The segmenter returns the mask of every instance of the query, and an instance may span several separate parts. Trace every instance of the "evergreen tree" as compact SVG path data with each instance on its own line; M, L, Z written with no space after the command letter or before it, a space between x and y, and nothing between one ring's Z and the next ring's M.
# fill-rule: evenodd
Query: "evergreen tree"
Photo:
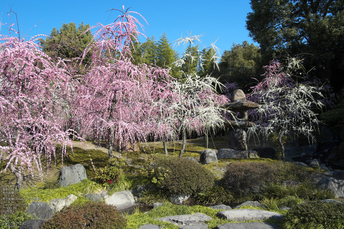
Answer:
M170 44L168 39L166 35L166 33L164 33L161 37L157 43L157 64L159 67L170 68L171 74L174 78L180 78L181 75L178 73L178 69L174 66L174 62L178 59L178 53L173 49L171 44Z
M222 56L220 65L221 71L221 76L220 80L224 83L227 82L231 83L234 82L238 84L239 88L248 89L252 84L256 82L253 78L257 79L261 79L261 71L262 67L261 62L261 56L259 47L258 47L253 44L249 44L246 40L241 44L233 45L230 51L225 51Z
M157 45L155 41L154 40L154 36L150 37L152 38L147 38L147 41L143 43L140 47L140 51L142 56L142 61L143 63L156 65L157 61Z
M286 55L295 56L299 55L304 60L303 63L306 69L310 69L314 68L317 77L323 80L329 80L336 91L340 90L344 84L344 77L339 77L344 74L344 0L251 0L251 7L253 11L248 14L246 23L251 37L260 44L265 65L271 58L283 59L287 59L282 57Z
M201 77L205 77L207 75L213 75L211 76L217 75L214 73L218 73L219 67L218 69L217 60L218 62L215 48L209 47L211 48L204 48L201 53L201 61L202 63L198 73Z
M44 52L49 55L55 62L58 58L72 60L76 58L81 58L78 60L81 60L83 52L89 43L93 40L93 36L91 31L84 32L91 27L88 25L84 25L82 22L77 29L75 22L72 22L68 24L63 23L62 27L59 30L54 27L49 37L45 39L47 40L40 39L40 44L42 47ZM92 52L89 52L86 57L82 60L84 66L90 64Z

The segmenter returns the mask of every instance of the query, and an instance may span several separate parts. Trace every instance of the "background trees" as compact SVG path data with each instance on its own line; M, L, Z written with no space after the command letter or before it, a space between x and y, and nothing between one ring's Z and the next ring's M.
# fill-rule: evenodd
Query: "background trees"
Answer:
M221 58L220 67L220 81L224 83L227 82L236 82L239 88L249 90L247 89L257 82L253 78L257 79L261 79L261 67L262 69L261 60L261 55L259 47L258 47L253 44L249 44L246 40L241 44L233 45L231 51L224 51L224 52Z
M50 37L48 37L44 40L40 38L40 44L44 52L48 55L56 62L59 58L63 59L67 59L70 61L77 59L73 65L73 68L78 68L79 72L86 66L84 65L90 65L92 52L90 52L83 58L81 67L78 67L78 64L82 57L83 52L89 43L92 41L93 37L92 33L89 30L90 26L82 23L77 28L75 23L72 22L68 24L63 23L62 27L59 30L55 28L51 31Z
M341 76L344 72L344 42L343 38L344 32L343 28L344 20L344 0L309 0L305 1L297 0L267 0L261 1L255 0L251 0L251 5L253 12L250 12L247 17L247 28L250 32L250 36L260 44L264 64L273 58L279 58L288 53L291 56L300 56L304 59L303 63L306 69L316 69L315 75L323 81L329 80L336 91L340 90L344 84L344 80Z

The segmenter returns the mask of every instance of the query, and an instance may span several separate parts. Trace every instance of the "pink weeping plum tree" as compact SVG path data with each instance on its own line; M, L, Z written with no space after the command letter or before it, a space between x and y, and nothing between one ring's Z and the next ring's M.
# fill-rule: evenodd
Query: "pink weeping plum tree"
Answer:
M65 119L64 114L68 108L65 100L69 79L68 75L64 69L63 62L53 63L49 57L41 51L40 47L36 43L35 37L27 41L14 36L10 36L0 35L0 143L0 161L7 161L4 171L10 168L17 178L16 188L19 189L23 180L23 175L36 169L42 172L42 159L46 160L47 166L51 165L53 157L56 159L56 147L59 143L62 148L62 156L66 155L66 146L72 144L67 135L74 133L73 131L64 129L65 123Z
M95 33L94 41L85 49L84 56L92 49L92 62L85 74L77 77L73 77L73 71L66 65L64 59L54 63L40 48L35 37L28 41L12 36L1 35L0 58L0 161L6 161L5 170L9 168L17 177L17 185L19 189L22 182L22 175L35 169L42 171L42 161L46 159L48 167L57 156L57 145L61 145L62 161L66 153L67 144L72 147L70 135L78 136L73 129L78 130L79 135L100 139L105 139L108 144L109 157L113 157L113 147L123 148L128 143L147 140L147 136L154 136L154 139L167 140L175 138L180 130L201 130L213 125L212 114L219 115L217 104L221 104L223 99L215 93L214 86L216 82L211 78L201 80L197 77L188 76L187 85L183 90L183 83L175 81L169 74L169 70L144 64L138 65L133 65L130 49L133 40L140 33L137 25L141 25L137 19L130 14L138 14L127 10L123 8L122 14L112 23L108 25L98 24L98 29ZM221 122L216 119L216 125ZM180 88L184 91L181 95ZM210 111L215 107L214 112Z
M130 14L139 14L128 10L124 11L124 7L122 13L114 22L108 25L98 24L98 29L95 34L94 41L85 51L85 56L89 50L93 50L91 69L82 78L82 82L77 89L79 97L76 100L77 107L75 116L78 117L81 128L80 133L90 138L99 139L104 139L107 141L109 157L112 158L114 146L117 146L119 150L126 147L127 143L133 143L146 140L149 134L161 135L164 131L164 126L156 124L160 120L156 117L159 113L155 104L163 97L169 94L168 89L165 87L170 77L167 69L149 66L145 64L138 65L134 65L131 56L130 47L133 41L138 35L142 34L138 29L137 25L141 25L137 19Z

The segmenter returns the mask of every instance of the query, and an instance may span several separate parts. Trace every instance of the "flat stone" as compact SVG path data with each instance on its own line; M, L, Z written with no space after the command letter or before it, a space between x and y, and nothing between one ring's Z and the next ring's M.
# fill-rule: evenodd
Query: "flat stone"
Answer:
M204 222L212 219L211 217L201 213L194 213L196 214L188 215L181 215L169 216L157 219L157 220L174 224L178 226L189 225L194 225L199 224L202 222Z
M190 225L181 226L178 228L183 229L207 229L209 228L207 224L203 223L198 223L200 224Z
M282 219L284 215L274 212L266 211L266 210L246 209L236 209L238 210L233 210L221 211L216 214L220 218L224 218L228 220L238 221L255 220L263 220L271 218L275 218Z
M279 229L279 227L277 225L265 223L263 222L252 222L250 223L229 223L217 226L215 229Z
M127 208L135 204L135 200L134 197L130 191L120 191L122 192L117 192L112 195L111 196L107 195L104 197L105 201L105 203L111 205L116 206L119 210Z
M231 207L223 204L219 204L221 205L210 206L209 208L211 208L217 210L228 210L233 209Z
M147 224L146 224L142 226L138 229L161 229L161 227L157 225Z

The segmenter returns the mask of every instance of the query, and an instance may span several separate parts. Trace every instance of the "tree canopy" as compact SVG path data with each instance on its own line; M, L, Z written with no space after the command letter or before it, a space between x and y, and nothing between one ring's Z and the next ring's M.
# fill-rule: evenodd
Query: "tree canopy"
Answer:
M246 24L252 38L260 44L264 65L273 58L281 59L282 55L298 56L304 59L303 63L306 69L310 69L315 68L315 72L317 77L323 80L329 80L336 91L340 90L344 84L344 78L341 77L344 73L344 0L251 0L251 7L253 12L248 13Z
M230 51L224 51L224 52L221 58L220 67L221 71L220 73L221 77L220 79L223 83L227 82L231 83L236 82L239 88L247 89L249 87L255 82L253 78L260 79L261 69L261 56L259 47L258 47L253 44L249 44L246 40L241 44L233 44L233 45Z
M75 23L72 22L68 24L64 23L60 29L53 28L49 37L44 40L40 38L40 44L42 47L43 51L56 61L58 58L72 60L76 58L82 58L83 51L92 40L93 36L90 30L89 32L90 27L88 24L84 25L83 22L77 28ZM83 65L89 65L91 60L92 53L90 51L87 56L82 60ZM78 63L78 61L75 62Z

